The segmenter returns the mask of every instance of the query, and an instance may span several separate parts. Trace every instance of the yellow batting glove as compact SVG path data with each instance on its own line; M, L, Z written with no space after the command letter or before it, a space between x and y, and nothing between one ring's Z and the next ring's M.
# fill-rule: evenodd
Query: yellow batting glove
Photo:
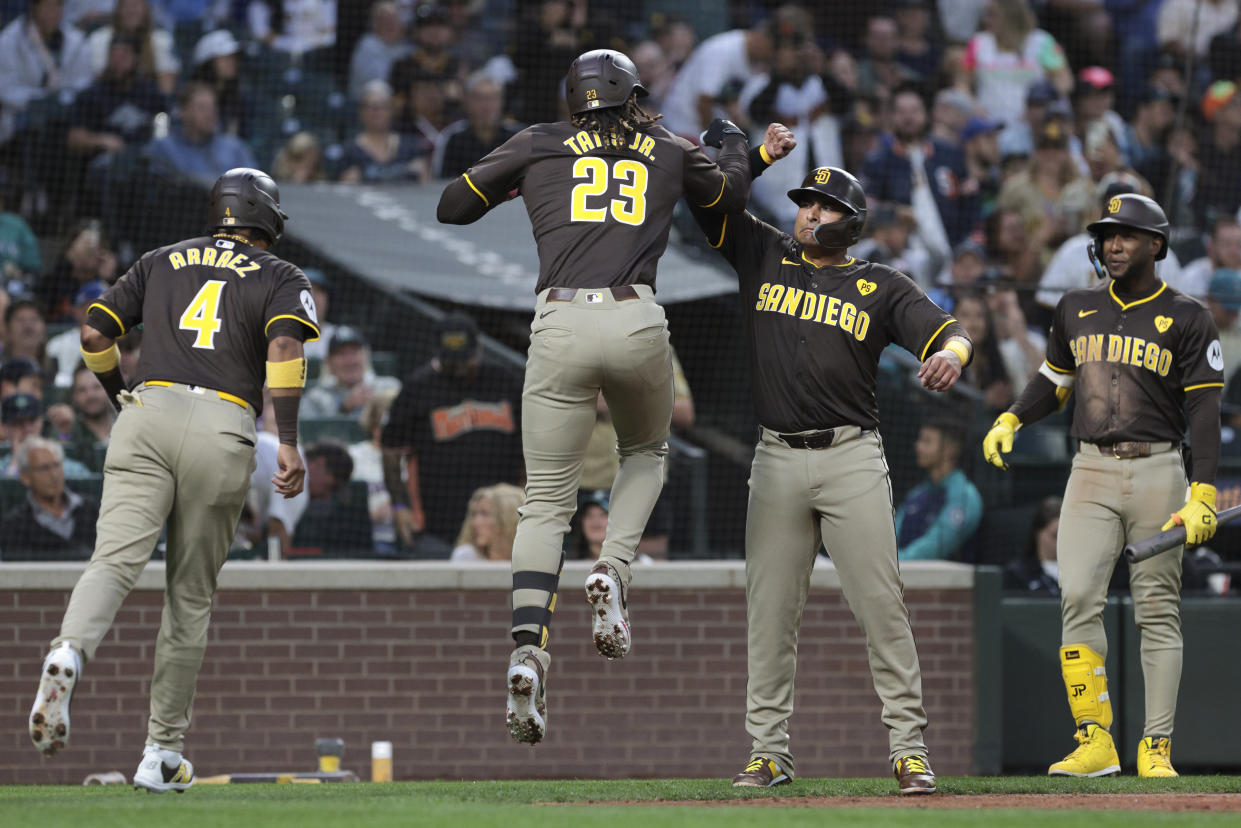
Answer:
M1011 452L1015 433L1022 425L1019 419L1013 414L1009 412L1003 412L995 421L983 441L983 449L986 460L990 463L1002 469L1007 469L1008 465L1003 458L1001 454Z
M1177 512L1173 513L1168 522L1163 525L1162 530L1168 530L1177 525L1184 525L1186 532L1186 541L1189 545L1202 543L1213 537L1217 530L1216 489L1213 485L1192 482L1186 504Z

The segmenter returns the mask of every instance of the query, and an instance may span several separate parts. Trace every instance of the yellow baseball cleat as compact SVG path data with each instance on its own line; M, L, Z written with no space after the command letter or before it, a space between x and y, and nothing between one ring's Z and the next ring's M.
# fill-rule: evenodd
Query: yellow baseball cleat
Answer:
M1094 723L1086 723L1079 728L1074 737L1079 743L1078 747L1062 760L1050 766L1048 772L1049 776L1094 777L1118 774L1120 770L1119 759L1113 739L1108 731Z
M1174 769L1170 760L1170 738L1164 737L1145 737L1139 744L1137 754L1137 767L1139 777L1165 778L1177 777L1179 775Z

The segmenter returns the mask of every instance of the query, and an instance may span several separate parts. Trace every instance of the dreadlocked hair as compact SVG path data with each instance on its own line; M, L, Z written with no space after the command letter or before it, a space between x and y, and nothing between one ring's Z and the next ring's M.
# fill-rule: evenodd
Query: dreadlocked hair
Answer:
M627 136L632 133L649 127L662 118L662 114L650 114L640 106L632 96L628 101L619 106L576 114L572 116L571 121L577 128L597 133L606 144L617 147L626 145L628 141Z

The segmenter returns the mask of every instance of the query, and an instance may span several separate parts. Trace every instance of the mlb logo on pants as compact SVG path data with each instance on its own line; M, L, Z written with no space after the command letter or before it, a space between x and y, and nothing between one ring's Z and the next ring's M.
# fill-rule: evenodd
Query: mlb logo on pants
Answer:
M599 303L603 301L603 294L600 292L591 292L586 294L586 303Z

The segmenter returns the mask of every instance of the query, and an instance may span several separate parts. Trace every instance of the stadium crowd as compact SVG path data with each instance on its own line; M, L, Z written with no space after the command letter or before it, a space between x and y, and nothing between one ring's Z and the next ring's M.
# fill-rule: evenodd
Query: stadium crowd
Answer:
M1233 429L1241 420L1241 213L1241 20L1235 0L878 0L862 9L763 2L620 3L613 0L357 0L0 0L0 340L0 426L7 444L0 490L3 520L38 524L38 540L7 530L0 546L2 559L84 557L113 412L97 383L78 363L76 333L88 306L148 246L141 186L154 179L208 182L232 166L262 166L283 183L329 181L439 186L528 124L565 118L561 80L572 58L587 48L612 47L632 55L665 127L694 140L714 116L726 116L756 136L775 120L798 134L799 150L754 183L752 209L782 227L797 209L784 195L814 166L838 165L859 175L871 205L867 236L853 253L903 270L969 329L977 356L965 372L966 404L989 418L1007 406L1041 363L1051 309L1065 290L1094 282L1084 227L1114 194L1139 191L1164 205L1172 225L1172 254L1159 265L1162 280L1209 305L1231 374L1225 396L1225 456L1241 454ZM309 269L325 335L306 349L318 372L302 403L309 490L288 504L253 495L237 543L262 555L273 538L285 555L340 549L465 560L506 558L520 501L520 373L483 359L478 326L469 316L452 313L437 331L435 356L406 377L389 376L392 354L371 353L367 330L331 324L349 309L340 277ZM977 442L958 416L911 424L903 451L925 476L897 511L902 558L985 559L976 535L987 525L986 481L970 479ZM571 554L590 556L615 464L603 403ZM1030 499L1021 520L1035 525L1019 583L1045 584L1047 524ZM1021 435L1030 455L1064 453L1066 416ZM667 557L671 519L656 514L644 552ZM675 427L693 426L693 399L680 372ZM256 481L269 478L276 441L260 442ZM130 374L141 344L139 331L121 341ZM385 475L385 458L401 459L401 483Z

